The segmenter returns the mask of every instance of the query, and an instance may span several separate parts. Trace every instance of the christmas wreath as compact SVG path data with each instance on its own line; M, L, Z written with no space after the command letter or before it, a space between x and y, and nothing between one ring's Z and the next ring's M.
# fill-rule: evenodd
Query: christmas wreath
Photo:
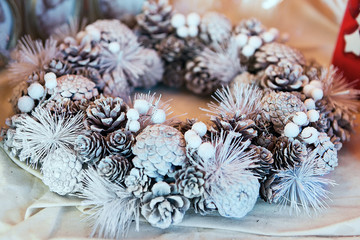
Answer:
M310 214L326 208L329 188L335 182L326 177L338 164L337 152L341 149L342 143L349 140L359 103L357 99L359 93L332 67L324 68L313 62L308 62L300 52L281 41L278 30L264 27L257 19L243 20L234 27L224 15L213 12L200 16L194 12L186 16L175 12L166 1L150 1L145 4L143 12L136 16L136 25L130 28L117 20L99 20L87 26L74 22L60 28L45 43L26 37L19 42L9 66L10 78L16 85L11 101L16 114L7 120L8 128L2 130L2 146L10 156L40 171L41 180L55 193L83 198L82 204L90 208L88 219L93 222L94 232L104 237L119 238L125 235L133 221L138 224L141 215L154 227L165 228L180 222L189 208L202 215L215 212L225 217L241 218L251 211L259 197L270 204L288 205L296 214L304 211ZM155 94L136 94L130 97L135 88L150 88L161 82L170 87L185 87L196 94L213 94L214 101L205 110L210 120L205 123L193 118L183 122L171 116L171 106Z

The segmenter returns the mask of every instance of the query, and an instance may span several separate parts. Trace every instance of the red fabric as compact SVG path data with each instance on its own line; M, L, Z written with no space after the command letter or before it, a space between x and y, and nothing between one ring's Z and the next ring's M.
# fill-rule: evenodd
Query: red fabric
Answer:
M339 33L336 46L333 57L332 62L335 66L339 68L339 70L343 72L345 77L350 81L354 81L360 78L360 56L356 56L355 54L351 53L344 53L345 46L345 42L344 35L353 33L355 30L359 31L359 27L360 27L355 19L358 15L360 11L360 0L349 0L344 16L342 24ZM360 89L360 81L357 81L356 87Z

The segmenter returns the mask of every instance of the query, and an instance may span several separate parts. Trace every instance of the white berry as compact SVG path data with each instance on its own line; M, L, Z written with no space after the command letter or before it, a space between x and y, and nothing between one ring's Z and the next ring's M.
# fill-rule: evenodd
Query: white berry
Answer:
M171 20L171 24L174 28L178 28L184 26L186 22L185 17L183 14L178 13L174 15L173 16Z
M187 141L188 142L190 137L194 135L199 135L193 130L190 130L186 131L184 135L185 141Z
M214 157L215 155L215 149L213 145L209 142L205 142L200 145L198 149L198 154L202 159L207 160L208 160Z
M192 136L188 137L187 146L191 148L198 148L202 142L201 138L199 137L201 136L195 135L190 135Z
M187 15L187 25L190 26L195 26L195 27L199 26L200 22L200 15L198 13L192 12L194 13L189 13L191 14Z
M262 45L262 41L260 37L258 36L251 36L249 39L249 40L248 44L255 48L256 49L257 49Z
M275 34L269 31L268 31L266 32L262 35L262 37L264 41L264 42L268 43L274 41L276 36L274 35Z
M248 36L244 34L238 34L235 38L236 42L238 47L242 47L246 45L248 41Z
M301 134L301 137L306 143L311 144L317 141L319 134L319 132L313 127L308 127L304 128Z
M308 84L304 86L303 91L306 96L307 97L311 97L311 92L315 87L315 86Z
M201 137L202 137L206 134L207 130L207 127L205 123L201 122L197 122L192 126L192 130L193 130Z
M108 46L109 51L111 51L113 53L118 53L120 50L120 44L117 42L111 42Z
M187 38L189 35L189 31L188 27L184 26L177 28L176 32L179 37L183 38Z
M284 135L287 137L292 138L296 137L300 133L300 129L298 125L292 122L285 124L284 133Z
M135 109L131 108L133 109L129 109L126 114L126 115L129 120L135 120L135 121L139 119L139 112Z
M311 98L307 99L306 99L304 103L306 108L308 109L306 110L310 110L315 109L316 105L315 107L315 101Z
M130 122L129 120L129 124L128 127L131 132L136 132L140 130L140 124L139 122L135 120L131 120Z
M36 100L38 100L42 97L43 97L45 92L44 87L40 84L36 82L34 83L32 83L28 88L28 95L32 98Z
M160 109L156 109L153 113L151 117L151 121L156 124L160 124L165 122L166 118L166 114L164 110Z
M279 30L276 28L271 28L267 31L270 32L275 35L276 39L279 35Z
M311 96L315 101L320 100L323 98L323 90L319 88L313 88L315 89L311 90Z
M29 112L34 108L35 104L34 100L31 97L27 96L24 96L20 97L17 104L18 108L21 112L25 113Z
M307 122L307 115L303 112L299 112L295 113L295 114L293 118L293 122L299 126L302 126L306 124Z
M198 27L196 26L192 26L188 27L188 35L191 37L196 37L198 34Z
M246 57L251 57L255 52L255 48L253 46L249 45L245 45L243 49L242 50L242 54Z
M55 74L56 73L50 72L49 72L44 75L44 79L45 81L56 80L57 78Z
M309 84L317 88L322 88L322 84L321 81L317 80L312 80L312 82L311 80Z
M135 99L134 105L134 109L136 109L140 115L144 115L145 114L149 111L150 107L150 103L147 101L143 99L137 99L136 101Z
M310 122L314 122L318 121L320 117L319 112L313 109L311 111L310 109L307 113L307 116Z

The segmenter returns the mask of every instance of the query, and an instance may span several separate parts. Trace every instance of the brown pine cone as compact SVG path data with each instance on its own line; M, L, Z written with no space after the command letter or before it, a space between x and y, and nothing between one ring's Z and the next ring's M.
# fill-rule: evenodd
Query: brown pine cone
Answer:
M249 18L251 19L246 19L241 21L240 23L235 26L234 31L235 34L239 34L242 33L248 35L259 35L265 31L266 31L266 29L258 19L254 18Z
M71 66L64 61L65 60L57 59L52 59L47 65L43 66L45 72L51 72L55 73L57 77L72 73L71 72Z
M100 134L96 132L89 132L83 135L79 135L76 141L75 145L75 149L77 153L79 158L84 162L90 164L94 164L100 160L105 154L106 150L106 145L104 137Z
M99 175L107 179L112 182L120 183L124 183L125 177L130 170L131 168L131 164L128 159L123 156L119 155L111 155L103 158L98 162L96 168Z
M107 151L108 150L111 154L120 154L120 155L128 158L128 157L132 156L132 149L131 149L134 142L134 136L129 132L123 129L110 133L106 138Z
M271 204L273 200L274 196L274 192L273 187L277 185L278 184L278 180L276 178L277 171L273 169L271 169L269 174L260 182L260 189L259 194L260 192L260 197L265 201Z
M270 151L272 151L274 149L276 141L277 141L277 137L276 137L272 134L268 132L264 131L255 139L256 144L269 150Z
M192 127L198 120L194 118L192 119L186 119L185 122L181 121L175 122L174 126L173 124L172 127L173 127L180 131L183 134L192 128Z
M118 97L106 97L102 96L90 104L86 111L86 117L85 126L89 129L95 132L98 132L106 136L107 134L122 128L125 127L126 121L126 113L128 109L128 105L124 101L124 100Z
M274 165L275 169L286 169L292 167L293 167L302 161L307 154L306 146L303 143L296 139L290 139L286 137L279 137L272 152L273 154L274 161Z
M164 71L163 79L163 83L168 86L170 87L179 88L184 85L185 80L184 77L185 73L184 64L181 62L171 62L173 63L166 64Z
M303 69L300 65L292 63L286 60L282 60L276 65L269 65L266 69L264 75L261 80L261 86L264 88L269 88L274 90L287 91L298 90L310 81L307 76L303 74Z
M269 175L271 170L273 167L274 160L273 158L273 154L267 149L263 147L253 145L255 149L258 161L258 167L254 168L254 170L255 174L259 176L261 178L259 180L261 181L265 179L265 176Z

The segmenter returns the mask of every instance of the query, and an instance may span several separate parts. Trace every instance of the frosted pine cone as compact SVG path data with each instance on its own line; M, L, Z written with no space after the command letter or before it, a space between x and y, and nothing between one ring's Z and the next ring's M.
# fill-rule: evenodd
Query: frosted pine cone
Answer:
M229 19L225 16L216 12L208 12L202 17L200 25L200 37L204 42L209 43L223 43L230 39L231 35L232 27L232 25Z
M328 118L330 122L330 127L328 131L328 135L331 136L336 136L340 138L342 142L349 141L350 139L351 134L354 130L354 125L355 115L346 113L341 111L340 109L335 109L329 113Z
M275 169L286 169L292 167L293 167L303 161L307 153L306 147L303 143L296 139L290 139L286 137L278 137L277 141L273 150L274 165Z
M269 88L274 90L287 91L291 91L299 89L309 82L309 80L307 76L303 74L303 69L300 65L292 63L286 60L282 60L276 65L269 65L266 69L264 74L261 80L261 86L264 88Z
M260 185L256 177L244 177L243 181L233 186L224 186L225 189L223 191L216 194L212 194L212 197L216 206L218 209L220 215L226 217L230 217L241 218L245 216L249 212L252 210L255 204L258 197Z
M150 47L154 48L155 45L171 33L172 29L171 23L171 19L173 14L173 10L171 5L169 5L167 0L150 0L145 2L143 8L143 12L136 17L138 31L140 35L139 39L146 47Z
M95 163L104 156L107 150L106 147L106 143L104 138L100 133L96 132L92 132L84 135L79 135L76 141L75 145L75 149L80 159L84 162L89 164L93 164Z
M234 118L230 119L222 119L217 117L211 120L215 125L215 131L220 132L222 131L229 132L229 131L239 133L239 137L241 137L243 141L247 141L246 140L255 138L257 136L257 132L256 128L255 123L253 120L235 116Z
M71 72L71 66L63 60L59 59L52 59L48 64L44 66L44 71L47 72L51 72L55 73L57 77L72 73Z
M214 203L206 193L204 195L192 199L192 204L196 213L198 213L204 216L205 215L216 210L217 209Z
M124 101L124 100L118 97L112 98L114 97L104 97L102 96L98 99L97 99L87 108L86 113L87 118L85 122L85 126L95 132L98 132L104 135L106 135L121 128L125 127L126 119L125 115L128 108L128 106Z
M143 203L141 209L141 213L145 218L152 226L164 229L167 228L171 225L177 224L181 222L185 213L190 207L190 201L186 198L184 196L172 194L171 187L167 183L163 182L157 182L152 188L151 192L147 192L142 199Z
M273 155L269 150L263 147L257 146L255 148L257 156L257 159L259 159L258 167L254 169L256 174L260 177L261 180L265 178L265 176L269 175L270 172L273 167L274 160Z
M318 157L317 160L318 162L317 167L326 171L324 172L329 172L333 170L338 164L337 149L336 149L334 144L326 133L320 133L318 141L314 143L314 151L316 151Z
M160 58L156 51L155 51L151 49L144 49L142 52L142 58L144 58L145 65L147 66L147 70L144 73L137 81L137 85L133 87L140 87L149 88L153 87L159 83L162 79L164 71L163 63Z
M199 197L203 195L205 190L204 188L205 180L205 172L199 169L195 166L189 166L186 168L182 169L177 172L175 176L177 189L180 194L190 199L192 198Z
M59 100L66 98L72 100L78 100L87 99L89 100L95 97L99 94L97 89L95 83L94 83L88 79L82 76L76 75L67 75L57 78L57 85L55 89L54 90L54 99Z
M60 195L65 195L77 191L77 186L80 182L82 166L81 162L76 157L75 153L71 152L67 152L60 149L58 149L53 152L47 156L42 165L41 172L42 170L43 176L42 180L50 189L50 191L55 192Z
M163 83L168 86L171 87L179 88L184 85L185 80L184 79L185 72L184 67L182 62L173 62L171 63L166 65L164 71L163 79Z
M133 148L133 152L135 156L133 163L136 168L145 168L145 173L150 177L155 178L162 177L173 171L173 166L184 166L186 158L185 151L185 141L181 132L170 126L156 124L148 126L136 137L136 142Z
M105 96L113 97L117 97L124 98L129 96L131 92L132 89L126 79L122 78L118 78L115 73L115 75L111 73L105 73L102 75L102 79L101 81L104 85L103 92Z
M125 157L129 157L132 156L132 151L131 149L134 142L134 137L130 132L123 129L110 133L106 138L106 140L107 150L112 154L119 154Z
M134 197L141 198L145 193L149 191L149 189L151 182L151 178L147 176L144 172L144 169L132 168L128 175L125 178L125 184L127 188L125 189L129 192L133 193Z
M82 99L78 101L73 101L69 99L65 98L58 101L51 100L47 101L46 101L45 105L44 105L46 109L50 111L53 115L55 114L62 115L60 114L70 115L74 116L75 115L82 111L85 112L90 102L86 99Z
M125 177L129 170L130 170L131 166L130 162L124 157L120 155L111 155L104 158L103 158L99 161L96 168L99 175L107 179L112 182L121 183L125 180Z

